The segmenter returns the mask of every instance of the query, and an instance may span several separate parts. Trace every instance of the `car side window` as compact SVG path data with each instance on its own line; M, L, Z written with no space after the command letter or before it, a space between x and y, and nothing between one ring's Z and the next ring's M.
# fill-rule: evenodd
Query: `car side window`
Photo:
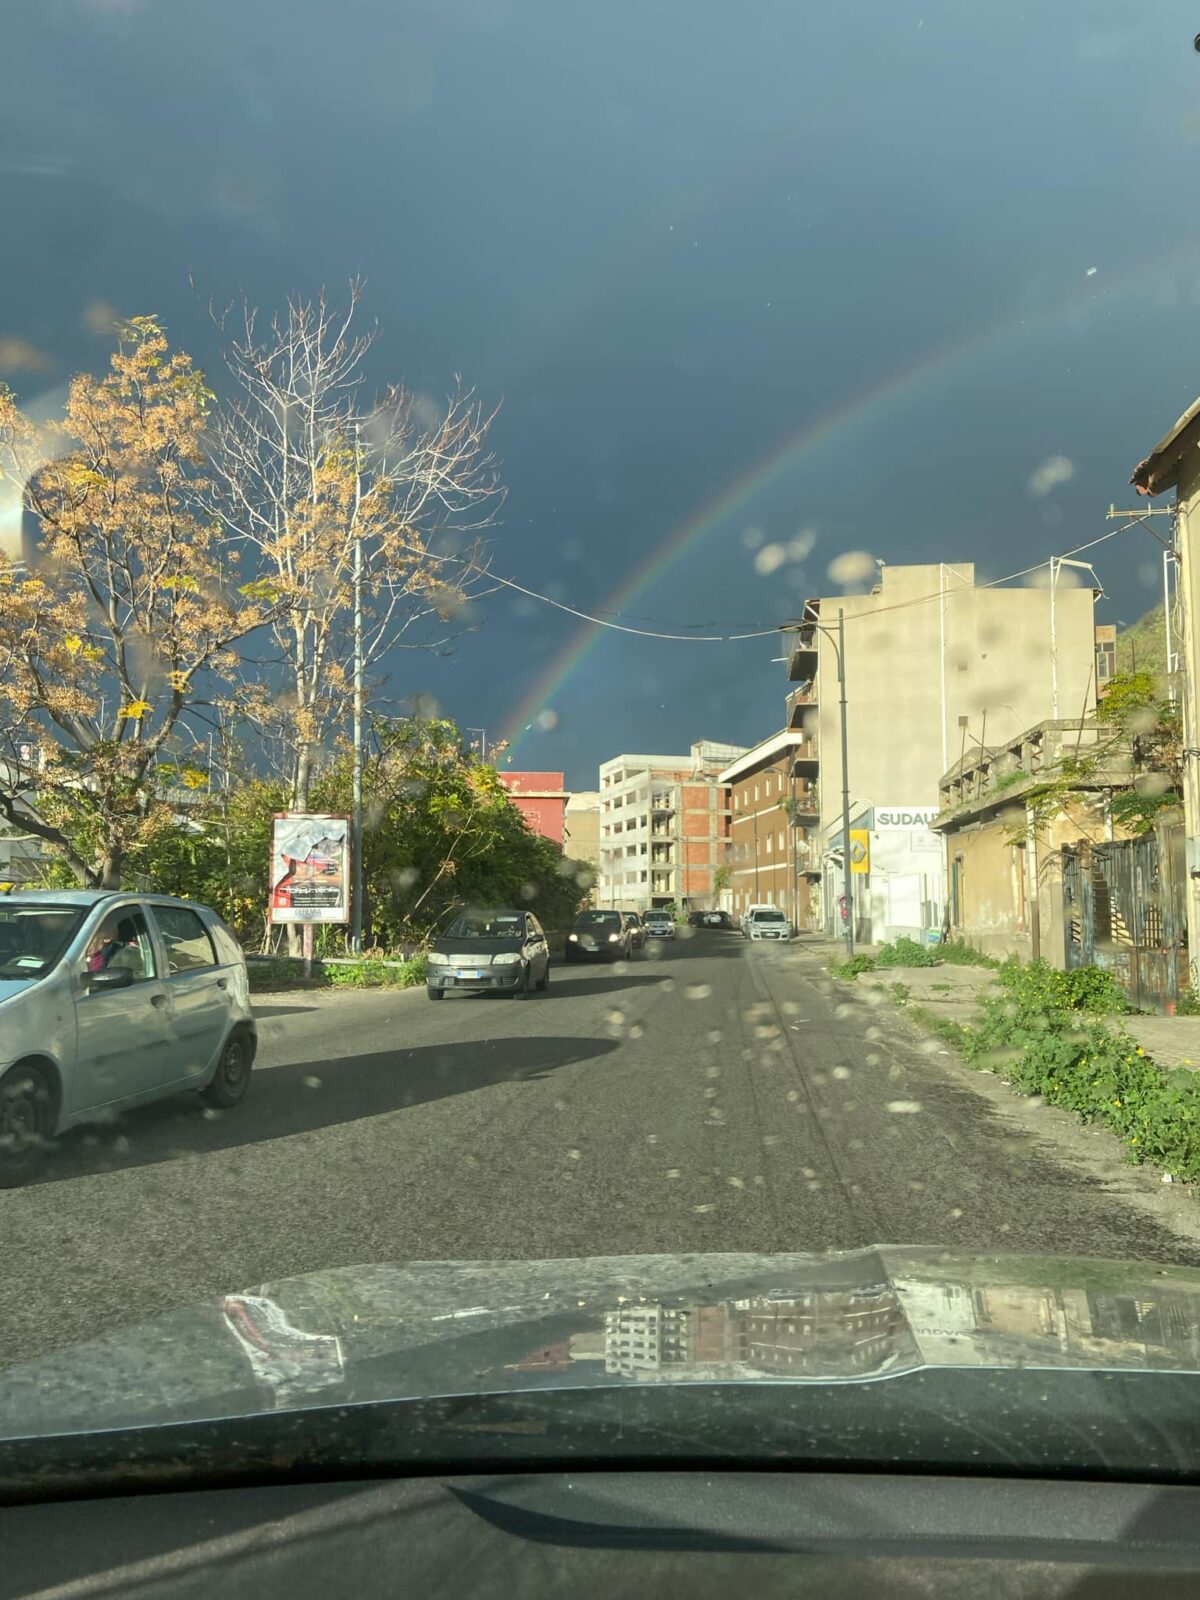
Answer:
M88 942L83 959L85 975L107 970L131 970L135 982L153 979L156 975L152 940L146 918L141 911L128 907L107 916Z
M543 931L537 919L530 914L528 921L530 936L536 939L544 937Z
M154 906L154 913L167 951L167 971L170 976L217 965L216 954L209 934L201 918L189 908L177 906Z

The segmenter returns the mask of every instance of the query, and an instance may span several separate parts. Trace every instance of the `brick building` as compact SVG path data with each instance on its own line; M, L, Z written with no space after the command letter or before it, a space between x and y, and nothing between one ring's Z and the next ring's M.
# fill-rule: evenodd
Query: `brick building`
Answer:
M634 910L674 904L680 910L715 907L722 897L717 887L717 871L728 863L730 820L728 786L718 781L719 770L744 752L741 747L699 740L686 756L623 754L601 765L599 772L600 811L599 872L595 901L599 905Z
M559 847L563 847L565 815L568 797L563 772L526 772L500 771L498 776L509 792L514 805L521 811L529 827Z
M751 904L772 905L781 909L797 929L811 926L810 886L820 882L819 862L812 853L806 825L815 826L820 816L814 783L801 774L807 738L803 731L784 730L769 737L740 756L718 775L718 781L729 786L731 809L731 857L732 913L738 918Z

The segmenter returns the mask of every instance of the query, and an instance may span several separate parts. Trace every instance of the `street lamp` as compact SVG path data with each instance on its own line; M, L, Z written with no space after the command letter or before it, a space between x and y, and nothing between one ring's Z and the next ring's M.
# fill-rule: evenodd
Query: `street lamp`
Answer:
M1090 572L1095 584L1094 600L1097 592L1103 598L1102 585L1091 563L1055 556L1050 559L1050 624L1051 646L1052 702L1052 717L1057 721L1059 714L1057 631L1056 624L1056 597L1059 578L1063 566Z
M844 609L839 607L837 617L837 633L810 617L801 622L784 624L781 632L799 632L810 627L826 636L835 652L838 672L842 782L842 818L843 892L846 914L845 938L847 959L854 955L854 913L850 845L850 813L845 662L844 647Z

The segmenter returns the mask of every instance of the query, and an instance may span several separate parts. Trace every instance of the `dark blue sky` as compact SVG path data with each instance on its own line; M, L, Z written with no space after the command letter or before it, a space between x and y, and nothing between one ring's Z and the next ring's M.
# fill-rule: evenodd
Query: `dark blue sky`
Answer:
M710 531L628 609L667 622L773 623L805 593L830 592L829 563L848 549L895 561L972 559L991 578L1104 532L1109 501L1127 502L1128 469L1200 390L1200 224L1194 204L1200 144L1200 14L1173 0L963 6L960 0L867 0L852 7L680 0L385 0L45 0L7 10L0 134L0 353L19 338L50 358L46 371L0 371L29 397L106 354L84 317L95 302L162 316L175 340L212 364L211 334L186 276L220 299L241 290L265 306L361 272L383 333L372 375L440 394L457 371L503 408L495 433L509 495L493 541L496 570L590 609L603 607L626 574L781 442L839 410L845 419ZM677 646L611 635L551 698L558 725L519 744L515 765L565 767L576 786L595 782L595 763L622 749L672 749L704 736L752 743L782 719L776 641ZM460 722L502 730L582 624L499 595L451 660L403 655L389 690L427 693ZM1155 546L1136 530L1095 553L1115 617L1131 619L1154 600ZM745 536L784 543L806 527L818 533L810 558L764 575ZM1028 480L1049 456L1068 458L1073 476L1039 497Z

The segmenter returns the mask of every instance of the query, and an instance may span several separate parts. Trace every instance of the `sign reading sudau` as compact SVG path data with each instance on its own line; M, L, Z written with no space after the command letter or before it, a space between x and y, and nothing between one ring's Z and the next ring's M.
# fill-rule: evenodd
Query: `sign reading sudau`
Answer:
M269 914L272 923L347 923L349 919L349 818L343 815L308 813L283 813L275 815L273 824Z
M917 807L900 807L876 808L874 816L874 828L876 832L904 830L927 830L940 811L937 806Z

